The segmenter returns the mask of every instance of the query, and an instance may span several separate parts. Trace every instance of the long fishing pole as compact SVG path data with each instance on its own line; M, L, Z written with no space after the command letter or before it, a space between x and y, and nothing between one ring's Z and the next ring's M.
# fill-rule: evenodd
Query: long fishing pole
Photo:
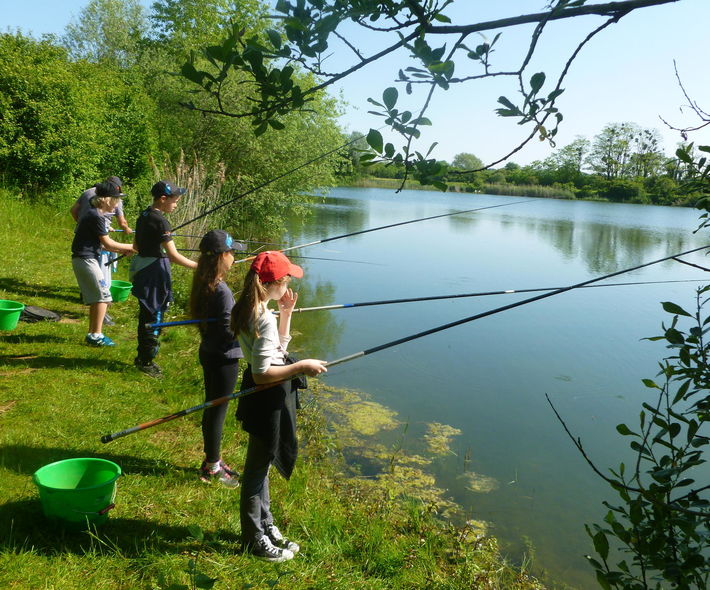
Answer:
M343 309L348 309L360 307L386 305L403 303L478 297L536 292L557 290L563 287L548 287L544 288L514 289L482 292L407 298L350 303L298 308L293 308L292 313ZM698 282L706 282L706 279L685 279L681 280L641 281L614 283L595 285L586 285L579 288L597 288L640 285L675 283ZM214 318L205 318L207 319L184 320L167 322L149 323L145 325L147 329L196 324L203 322L211 323L218 320Z
M281 249L281 253L310 246L324 243L353 236L395 227L429 220L457 215L494 208L518 204L528 203L542 198L534 198L521 201L509 202L501 204L475 208L467 210L458 211L405 221L390 224L373 228L366 229L314 241L285 248ZM247 258L236 260L235 264L251 260L255 257L247 257Z
M656 260L568 286L564 287L504 306L496 308L407 336L327 362L326 367L331 367L405 343L467 323L566 292L574 289L581 288L606 279L637 270L684 255L710 248L709 244L677 254L661 258ZM293 376L288 379L273 383L258 385L254 387L227 395L140 425L135 426L119 432L102 436L100 441L107 443L118 438L167 422L194 412L227 402L232 399L239 398L292 379Z
M279 180L336 152L361 139L366 136L360 136L349 141L333 149L323 153L302 164L270 179L212 208L189 220L182 223L171 229L171 233L186 226L235 202ZM114 261L119 260L126 255L120 255Z
M349 259L330 258L324 257L313 257L307 256L293 255L290 257L295 259L318 260L329 261L342 262L346 262L356 264L383 266L383 264L364 261L353 260ZM199 252L199 249L191 249L179 248L178 251L183 252ZM258 254L258 252L251 252L250 255L254 255Z

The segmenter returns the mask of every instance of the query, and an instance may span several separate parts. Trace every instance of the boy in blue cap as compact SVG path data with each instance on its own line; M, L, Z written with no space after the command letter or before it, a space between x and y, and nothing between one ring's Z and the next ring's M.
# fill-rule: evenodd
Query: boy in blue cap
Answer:
M139 312L137 334L138 338L137 355L134 361L135 366L141 371L152 377L160 377L162 372L154 360L158 353L160 329L146 328L146 324L161 322L164 314L172 300L171 262L194 270L198 264L178 253L171 234L172 228L165 216L175 210L182 195L186 193L186 189L178 187L167 181L158 181L152 188L153 203L140 214L135 225L134 247L139 254L131 261L130 278L133 284L132 293L139 301Z

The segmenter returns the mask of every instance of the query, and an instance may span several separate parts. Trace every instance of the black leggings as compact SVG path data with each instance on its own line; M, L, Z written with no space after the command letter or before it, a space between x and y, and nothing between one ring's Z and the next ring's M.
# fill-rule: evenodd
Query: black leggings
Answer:
M228 359L220 361L206 362L202 361L205 389L205 401L210 401L230 394L235 391L238 374L238 359ZM221 457L221 442L224 423L229 404L229 402L208 408L203 412L202 423L203 444L207 462L218 462Z

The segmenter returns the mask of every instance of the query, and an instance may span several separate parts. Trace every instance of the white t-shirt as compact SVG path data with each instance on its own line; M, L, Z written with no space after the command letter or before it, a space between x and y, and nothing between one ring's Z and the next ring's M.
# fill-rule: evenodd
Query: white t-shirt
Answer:
M259 314L256 320L256 330L260 334L257 338L253 327L249 334L240 333L238 338L244 357L251 366L253 373L261 374L267 371L271 365L286 365L287 346L291 339L290 336L283 337L279 336L276 316L267 308L265 304L261 304Z

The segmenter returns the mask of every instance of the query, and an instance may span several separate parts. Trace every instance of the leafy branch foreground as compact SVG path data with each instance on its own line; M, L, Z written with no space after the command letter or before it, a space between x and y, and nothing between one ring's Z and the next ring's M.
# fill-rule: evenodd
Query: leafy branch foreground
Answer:
M117 323L108 332L118 344L115 349L93 349L82 345L86 321L65 251L73 229L65 213L4 198L0 207L0 249L14 254L3 259L0 296L55 310L63 316L61 323L20 324L16 330L0 333L0 588L148 590L207 587L237 589L255 588L324 589L490 588L530 590L542 587L525 572L507 565L499 554L496 540L469 524L457 528L436 517L437 500L404 499L400 493L410 469L397 469L405 459L400 452L389 452L392 461L381 480L345 477L334 438L327 433L322 404L337 392L316 391L301 416L303 455L290 483L273 477L274 510L280 527L303 545L301 553L281 570L240 553L238 495L231 489L203 485L195 474L202 454L199 417L191 417L102 446L99 435L202 401L202 379L197 361L197 337L192 330L166 332L161 355L167 377L160 381L150 380L132 368L136 311L134 300L112 306L111 313ZM85 533L59 529L44 520L31 473L54 460L97 455L118 463L124 472L117 485L116 507L105 525ZM229 412L224 437L225 460L236 466L242 464L246 440ZM176 282L185 283L188 276L176 268Z

